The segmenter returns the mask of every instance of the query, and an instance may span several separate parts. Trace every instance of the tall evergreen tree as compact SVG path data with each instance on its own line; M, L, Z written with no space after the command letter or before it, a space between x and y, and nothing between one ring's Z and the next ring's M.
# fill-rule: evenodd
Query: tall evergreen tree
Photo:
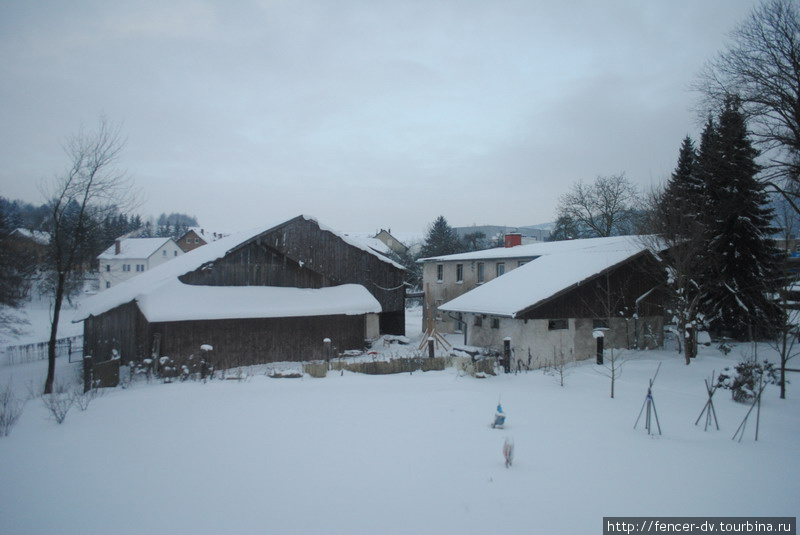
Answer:
M454 254L463 251L463 245L456 232L447 222L443 216L439 216L429 227L427 232L426 237L421 249L420 256L422 258Z
M698 156L692 139L687 135L684 139L680 148L677 165L668 182L662 198L663 204L663 209L669 212L667 215L669 222L684 217L695 219L703 212L702 205L704 193L703 188L703 182L698 175L697 162Z
M780 273L780 253L770 237L774 232L771 223L773 215L764 187L756 178L759 168L755 161L758 153L748 138L745 119L735 98L730 98L726 102L715 131L709 138L705 147L701 146L701 165L706 191L706 232L712 272L708 293L704 301L704 307L716 324L732 330L739 335L764 333L780 314L780 310L771 298Z

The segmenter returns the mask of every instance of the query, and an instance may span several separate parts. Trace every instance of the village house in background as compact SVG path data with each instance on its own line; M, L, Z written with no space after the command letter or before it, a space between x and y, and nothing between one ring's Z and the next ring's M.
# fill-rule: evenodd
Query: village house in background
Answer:
M208 355L219 368L288 360L303 361L324 358L323 340L328 339L334 350L364 349L366 340L385 334L405 334L405 268L360 243L323 226L309 216L299 216L287 221L274 223L207 244L147 272L128 284L113 287L82 302L75 321L84 321L85 354L100 362L117 354L122 362L137 361L165 356L181 362L198 355L203 344L214 349Z
M115 240L114 244L98 256L99 284L99 291L104 291L177 257L185 253L172 238L124 238Z
M30 258L33 263L39 264L46 257L51 237L50 233L43 231L32 230L21 228L17 228L9 233L6 245L10 248L17 254L21 255L25 258Z
M543 243L519 248L532 257L521 266L437 307L439 315L458 318L468 345L489 348L502 352L507 341L511 347L513 369L536 368L559 360L570 361L601 357L605 348L655 348L662 344L665 313L662 306L664 281L657 277L655 261L642 240L636 235ZM456 263L468 265L463 258L453 261L445 257L431 263L433 268ZM498 261L498 257L486 255L482 261ZM436 286L436 281L426 282L426 288Z
M224 238L230 234L208 230L200 227L190 227L185 233L176 240L177 244L185 253L209 243Z
M403 243L391 234L391 229L387 230L382 229L373 237L385 244L390 250L399 255L403 255L408 253L409 247Z

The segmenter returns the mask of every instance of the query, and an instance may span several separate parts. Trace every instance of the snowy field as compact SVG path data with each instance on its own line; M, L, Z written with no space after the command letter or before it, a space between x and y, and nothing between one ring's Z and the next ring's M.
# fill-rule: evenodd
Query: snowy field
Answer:
M188 533L273 534L552 534L601 533L603 516L798 516L800 505L800 383L789 385L788 400L779 400L777 386L767 387L762 407L758 442L754 441L755 415L750 418L743 441L730 440L749 407L732 401L728 391L718 391L714 399L721 430L706 430L694 424L707 399L703 379L740 359L749 346L742 345L725 356L714 348L702 348L698 359L687 367L672 351L628 352L615 399L609 399L609 381L592 362L584 362L571 369L563 386L542 371L478 379L457 374L454 370L385 376L334 373L323 379L273 379L259 373L241 381L134 384L129 388L109 390L82 412L75 406L61 426L50 419L40 399L29 400L19 422L8 437L0 438L0 534ZM652 391L663 435L651 435L634 425L659 362L663 364ZM13 378L16 386L44 374L45 362L0 368L0 385ZM499 397L510 419L504 431L489 427ZM506 436L515 441L515 464L506 469L501 450ZM61 378L77 373L62 363Z

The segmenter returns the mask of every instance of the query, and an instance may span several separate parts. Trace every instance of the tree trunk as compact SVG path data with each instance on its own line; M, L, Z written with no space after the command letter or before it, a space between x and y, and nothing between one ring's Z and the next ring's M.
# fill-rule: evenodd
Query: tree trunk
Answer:
M784 328L782 334L781 342L782 342L780 355L781 359L780 366L780 399L786 399L786 382L785 378L787 359L788 361L789 345L788 338L790 334L786 328Z
M49 394L53 392L55 376L56 345L59 320L65 291L66 281L66 275L59 272L57 281L49 342L48 343L48 371L44 389L44 394Z
M685 364L688 365L691 363L691 359L695 358L697 349L695 327L691 327L685 330Z

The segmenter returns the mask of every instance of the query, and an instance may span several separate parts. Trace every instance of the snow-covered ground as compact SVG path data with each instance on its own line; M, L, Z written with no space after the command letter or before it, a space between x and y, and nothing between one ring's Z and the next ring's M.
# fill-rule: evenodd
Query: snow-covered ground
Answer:
M758 443L754 441L755 415L751 416L742 442L730 440L749 407L733 402L728 391L718 391L714 399L721 431L693 425L707 399L703 379L738 361L749 346L742 345L727 355L706 347L689 367L672 351L628 352L614 400L609 397L609 380L589 361L571 368L563 386L541 371L476 379L451 370L384 376L331 373L325 379L273 379L259 373L244 380L163 384L138 382L126 389L109 390L82 412L74 406L62 426L53 422L39 399L29 400L20 421L8 437L0 438L0 533L129 533L464 534L599 533L604 516L798 516L800 501L800 391L790 384L788 400L779 400L777 387L767 387L762 405ZM645 400L648 382L661 362L653 394L663 435L649 435L636 421ZM0 385L43 374L44 362L0 368ZM489 428L498 398L509 415L505 430ZM513 467L505 468L501 448L507 436L516 442ZM58 372L65 378L75 371L62 362Z

